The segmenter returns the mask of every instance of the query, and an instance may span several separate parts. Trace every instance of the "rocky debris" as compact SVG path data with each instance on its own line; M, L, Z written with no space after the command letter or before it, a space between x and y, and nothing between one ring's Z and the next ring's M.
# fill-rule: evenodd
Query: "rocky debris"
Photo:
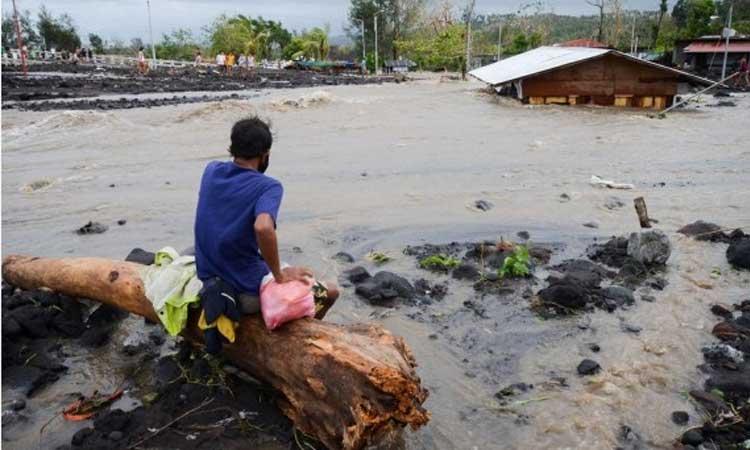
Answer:
M644 450L649 447L644 443L643 438L630 427L626 425L622 425L620 430L619 441L621 445L616 448L619 450Z
M352 263L356 260L355 259L351 254L344 252L338 252L333 256L333 260L334 260L340 263Z
M625 202L618 197L614 196L610 196L612 197L608 197L604 204L604 207L609 210L615 210L623 207L626 205Z
M480 304L476 301L472 300L468 300L463 302L464 307L475 313L478 316L485 319L490 318L486 313L486 308Z
M11 108L38 111L57 109L113 109L151 107L254 97L259 94L241 96L237 94L192 96L178 95L161 98L111 98L118 94L171 93L209 91L244 91L265 89L362 84L377 84L399 80L392 76L366 77L349 74L330 74L310 71L257 69L252 74L238 73L231 76L218 76L189 69L155 70L144 77L134 76L132 71L121 71L111 68L102 74L86 68L77 72L80 76L74 78L55 75L47 75L27 78L18 73L2 72L2 89L3 109ZM103 94L111 94L109 99L64 100L75 98L99 96ZM45 66L46 70L68 72L68 68L61 65Z
M462 263L452 271L452 277L459 280L463 280L476 281L481 277L481 273L477 267L470 263Z
M522 382L517 383L511 384L503 388L495 394L495 398L502 404L507 404L509 398L514 397L527 392L535 388L533 384L529 384Z
M750 270L750 235L746 235L740 230L735 230L730 236L730 244L726 252L726 256L729 263L734 267L738 269L743 269Z
M583 226L588 228L597 229L599 228L599 224L597 222L593 221L591 221L583 223Z
M481 211L488 211L494 207L494 204L488 201L484 200L478 200L474 202L474 208Z
M95 234L99 234L103 233L107 231L109 227L98 222L89 221L88 223L76 230L76 233L80 235Z
M611 312L620 307L633 305L635 302L633 291L627 288L620 286L610 286L602 289L602 295L605 309Z
M722 231L722 227L716 224L699 220L698 221L688 224L677 230L677 232L687 236L693 237L697 240L701 241L722 242L729 242L729 236Z
M629 306L635 303L635 298L632 290L623 286L613 285L602 288L601 284L606 280L614 278L617 274L597 264L587 260L577 259L579 260L567 260L551 268L553 270L562 274L562 276L550 275L547 280L549 284L546 288L540 290L538 294L544 305L551 307L559 313L568 313L572 310L578 310L594 306L611 312L619 308Z
M553 279L548 286L537 293L546 306L571 310L578 310L586 307L590 300L590 296L587 289L580 281L568 276L558 279Z
M417 295L424 297L429 297L436 300L441 300L447 295L448 291L448 287L447 283L431 283L424 279L419 279L415 281L414 286Z
M363 282L371 278L370 274L364 267L360 266L356 266L352 268L343 272L343 274L348 281L354 284L358 284Z
M588 347L592 352L597 353L601 351L601 347L598 344L594 343L590 343L592 344L588 344Z
M683 426L687 424L689 421L689 415L687 412L683 411L674 411L671 415L672 421L677 425Z
M126 225L127 221L126 219L121 219L117 221L117 223L119 226L123 226Z
M566 193L562 193L561 195L560 193L559 200L562 204L563 203L569 202L571 200L571 196L570 195Z
M111 450L129 448L147 438L142 447L155 448L175 448L194 450L205 448L207 438L217 448L259 448L263 442L273 441L282 446L290 446L294 441L292 425L277 407L278 394L269 387L253 382L246 382L229 370L223 370L220 361L206 358L203 353L194 353L183 343L177 354L152 361L147 369L154 374L141 387L145 404L129 411L111 409L102 411L94 417L90 427L78 431L71 440L73 448L84 450ZM154 434L153 430L161 427L191 410L195 410L160 434ZM188 435L195 435L198 439L184 439ZM315 442L310 442L311 448L319 448Z
M664 265L671 254L671 245L669 239L664 232L655 229L641 232L632 233L628 239L627 252L628 256L647 266L656 265Z
M456 242L453 242L448 244L426 244L418 246L408 246L402 251L405 255L414 257L419 261L431 256L442 255L452 257L456 257L473 247L473 244L460 243ZM494 243L485 243L488 245L494 245Z
M680 442L687 445L691 445L696 447L701 445L704 441L704 438L701 432L698 430L692 429L694 430L689 430L685 433L683 435Z
M627 323L623 323L622 322L621 327L623 331L631 333L638 334L642 331L642 327L635 325Z
M144 250L140 248L135 248L126 256L125 261L138 263L145 265L150 265L154 264L155 258L155 253Z
M46 385L57 380L62 372L68 368L59 361L63 356L59 340L77 338L85 332L86 327L83 321L84 306L76 300L45 290L25 291L4 285L2 299L2 373L3 383L16 388L27 396L32 396Z
M716 303L712 305L710 310L713 314L726 319L731 319L733 316L733 314L729 307L725 305Z
M611 267L622 267L628 258L628 254L627 250L628 246L628 239L623 237L612 237L611 239L603 244L594 244L587 249L588 256L591 260L596 261Z
M378 304L384 304L388 301L399 298L405 300L411 300L415 297L416 291L409 281L402 277L394 273L386 271L381 271L357 285L355 293L373 303Z
M584 359L577 367L578 374L582 376L586 376L593 375L601 371L601 366L596 362L590 359Z
M711 442L711 448L731 449L747 447L750 435L750 309L750 299L733 306L735 310L740 312L741 316L735 317L728 307L722 307L719 316L725 319L716 325L711 332L723 342L710 344L702 349L707 364L699 366L708 376L703 390L694 390L690 392L691 397L705 410L707 417L704 424L700 427L690 429L681 436L680 441L685 444L700 448L706 447L702 443Z

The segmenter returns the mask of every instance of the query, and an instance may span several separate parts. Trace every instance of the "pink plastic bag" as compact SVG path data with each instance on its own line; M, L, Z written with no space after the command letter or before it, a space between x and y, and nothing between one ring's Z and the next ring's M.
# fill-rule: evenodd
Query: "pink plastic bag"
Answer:
M295 281L279 284L269 275L270 280L264 279L261 285L260 294L260 300L261 312L267 329L272 330L287 322L305 317L315 317L315 306L312 288L313 284Z

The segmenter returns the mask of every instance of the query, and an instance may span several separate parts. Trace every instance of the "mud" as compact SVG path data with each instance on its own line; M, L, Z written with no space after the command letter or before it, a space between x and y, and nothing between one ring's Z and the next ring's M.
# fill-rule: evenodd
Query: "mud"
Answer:
M144 76L136 74L134 70L119 68L102 70L89 65L66 67L64 76L55 73L65 65L56 64L47 66L32 65L37 70L47 69L25 77L18 72L9 72L6 68L2 75L2 91L3 109L16 109L36 111L44 111L62 109L74 109L78 110L97 109L103 110L145 108L240 98L237 94L222 96L166 96L178 92L202 92L239 91L326 86L374 84L398 81L402 79L386 76L370 77L348 74L330 74L293 70L278 70L260 69L250 72L235 71L231 76L221 75L204 70L184 69L159 69ZM136 95L159 93L165 98L153 99L120 99L70 100L105 95Z
M277 407L278 393L235 368L225 368L222 360L207 358L204 352L195 353L185 344L180 344L166 356L159 358L159 349L165 342L162 330L141 322L143 327L152 328L147 340L137 343L116 344L132 363L125 371L127 375L120 385L140 405L123 411L118 405L102 408L78 430L73 433L68 445L44 445L40 448L99 450L128 448L137 445L189 449L204 448L207 442L228 449L287 447L298 440L309 448L322 448L317 442L299 433L295 438L291 423ZM2 381L5 394L3 409L3 439L7 445L12 445L34 411L26 403L39 392L54 384L70 370L65 362L78 347L100 347L107 344L127 314L109 307L69 298L47 291L24 291L3 285L3 339ZM64 398L70 401L81 393L69 392ZM45 443L44 430L35 430ZM57 434L52 426L46 439ZM175 422L176 417L189 412L184 418ZM68 405L63 403L56 406L58 411ZM15 392L15 398L9 398L6 392ZM48 423L55 419L54 415L47 418ZM81 364L93 363L85 360Z
M201 171L208 160L226 158L229 127L250 110L272 120L276 139L269 174L284 182L285 197L279 222L280 248L283 261L310 267L325 281L359 264L371 274L386 270L406 278L414 287L446 285L446 296L423 305L399 303L392 307L374 305L356 295L354 285L342 287L342 296L328 316L336 323L374 322L405 338L419 364L418 373L431 394L426 404L433 418L425 428L404 434L405 449L526 448L670 448L686 429L703 425L700 412L685 394L704 384L701 348L716 342L710 333L717 320L709 310L714 303L733 305L748 297L748 271L734 270L725 257L728 244L697 241L673 231L702 217L728 227L748 223L748 162L746 117L750 96L733 95L737 108L686 108L655 122L642 111L595 108L526 107L478 93L478 84L426 79L408 83L326 88L332 99L308 108L284 105L321 89L275 90L258 99L135 110L48 112L3 111L3 251L35 255L123 257L135 244L148 249L191 246L195 203ZM634 291L635 304L609 312L600 308L546 318L529 307L557 264L585 257L587 246L627 234L639 226L631 202L642 195L674 245L665 270L648 277ZM37 448L38 429L71 400L66 393L113 390L136 359L120 351L131 332L148 337L141 319L127 318L103 347L66 346L68 372L26 400L26 421L3 431L8 449ZM416 257L401 254L405 245L517 239L554 245L549 262L536 265L533 279L515 280L481 296L472 282L420 269ZM50 448L69 443L76 427L58 420L43 435ZM592 189L588 182L592 174L636 185L632 192ZM106 234L79 236L71 231L92 219L111 225ZM594 359L603 369L596 375L580 378L575 370L582 359ZM517 382L535 386L501 402L494 394ZM388 253L392 260L379 267L366 257L372 250ZM675 410L689 413L688 424L679 427L671 420ZM31 193L23 188L41 179L54 181ZM478 198L496 205L486 212L472 207ZM343 263L329 258L346 251L355 261ZM605 205L616 194L625 206L610 209ZM600 223L598 231L580 226L589 221ZM128 218L127 227L112 226L120 218ZM640 266L631 265L629 274L639 275ZM17 395L3 386L4 399ZM617 276L623 268L605 266Z

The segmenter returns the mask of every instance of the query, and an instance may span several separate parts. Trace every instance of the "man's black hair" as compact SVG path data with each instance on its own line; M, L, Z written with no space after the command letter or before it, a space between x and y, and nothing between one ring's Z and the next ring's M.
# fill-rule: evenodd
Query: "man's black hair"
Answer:
M270 150L273 140L269 125L257 117L250 117L236 122L232 128L231 135L231 143L229 151L232 156L237 158L250 159L260 156Z

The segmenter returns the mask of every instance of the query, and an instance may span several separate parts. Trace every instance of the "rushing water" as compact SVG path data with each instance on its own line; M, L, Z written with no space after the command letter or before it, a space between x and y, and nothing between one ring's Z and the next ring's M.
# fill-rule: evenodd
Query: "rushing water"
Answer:
M335 278L345 267L330 258L342 249L361 259L373 248L395 257L386 268L417 278L414 260L401 254L404 245L513 237L518 230L529 230L534 241L564 243L555 259L579 255L592 238L632 232L638 227L631 199L643 195L660 227L670 234L675 248L668 270L669 285L653 303L640 302L630 310L543 322L528 310L527 300L496 307L490 321L467 317L457 329L436 330L436 322L413 321L405 315L409 308L388 311L368 306L348 291L329 319L336 321L376 320L405 338L415 352L424 384L432 391L427 404L434 418L425 429L406 435L407 448L614 448L624 424L640 435L647 447L668 448L681 430L669 420L673 409L693 410L683 392L700 383L700 347L709 340L713 319L707 312L711 302L731 303L749 296L750 275L732 271L725 262L724 245L694 242L673 233L682 225L701 218L729 226L750 226L750 97L737 97L735 109L706 107L677 112L662 120L648 118L643 111L598 108L526 107L479 92L479 84L425 80L407 84L276 91L248 100L124 111L4 112L2 123L2 252L50 256L95 255L122 259L135 245L153 250L169 244L179 249L190 245L199 177L207 160L227 157L229 127L237 118L256 113L271 120L276 135L269 172L286 186L279 231L284 260L312 266L325 278ZM82 359L69 374L29 403L36 412L27 430L37 430L64 402L64 393L79 390L91 379L108 389L119 361L109 353ZM519 381L536 384L511 411L499 409L492 396L500 387ZM472 289L453 281L449 296L430 310L435 318L458 314ZM602 374L581 380L574 373L580 359L591 356L587 343L599 343ZM588 185L591 174L637 186L631 191L602 190ZM480 341L492 346L470 356L454 343L475 333L487 333ZM110 225L108 233L79 237L73 231L91 219ZM610 196L618 196L627 206L612 211L603 206ZM71 425L55 424L60 444L72 433ZM6 446L21 449L38 442L27 436ZM496 206L481 213L470 206L480 198ZM643 327L639 335L621 331L623 321ZM570 387L559 387L548 380L565 376ZM599 230L581 226L596 220ZM139 328L136 320L125 331Z

